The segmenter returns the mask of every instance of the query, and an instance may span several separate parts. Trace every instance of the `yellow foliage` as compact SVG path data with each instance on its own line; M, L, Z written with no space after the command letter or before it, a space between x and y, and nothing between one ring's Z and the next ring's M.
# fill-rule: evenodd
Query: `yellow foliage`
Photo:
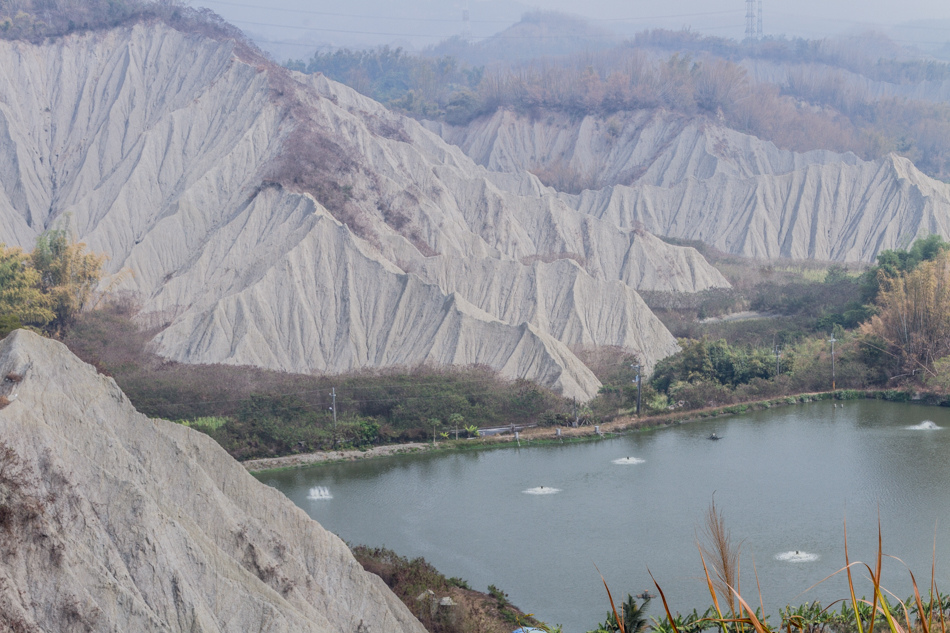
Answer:
M107 258L104 254L88 253L84 243L71 241L64 229L53 229L40 236L37 240L37 245L31 256L32 265L39 275L39 289L49 298L55 317L52 324L55 329L61 329L72 321L87 304L100 280L103 266Z
M950 354L950 253L944 252L934 260L921 262L914 270L885 280L878 298L879 314L873 318L866 329L885 340L895 348L907 367L926 368L930 374L935 360Z
M943 393L950 393L950 356L936 360L934 364L934 375L929 377L927 381L928 387L935 389Z
M20 323L44 326L56 318L51 308L51 299L39 289L40 274L30 264L30 257L17 247L7 248L4 244L0 244L0 315L15 317Z

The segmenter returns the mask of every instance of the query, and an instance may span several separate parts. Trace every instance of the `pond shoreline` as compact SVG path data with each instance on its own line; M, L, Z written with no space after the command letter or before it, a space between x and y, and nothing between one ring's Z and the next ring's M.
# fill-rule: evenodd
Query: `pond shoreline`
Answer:
M457 440L444 440L433 443L388 444L365 449L350 449L296 454L277 457L251 459L240 463L249 471L255 473L301 468L315 465L384 457L402 454L485 449L503 447L511 443L537 445L554 443L592 441L632 431L647 430L725 415L737 415L747 412L825 400L842 400L875 399L932 405L941 405L946 401L946 396L898 390L839 390L799 394L729 405L660 414L646 417L623 416L602 424L577 427L532 427L520 431L518 439L512 434ZM558 438L557 428L562 432Z

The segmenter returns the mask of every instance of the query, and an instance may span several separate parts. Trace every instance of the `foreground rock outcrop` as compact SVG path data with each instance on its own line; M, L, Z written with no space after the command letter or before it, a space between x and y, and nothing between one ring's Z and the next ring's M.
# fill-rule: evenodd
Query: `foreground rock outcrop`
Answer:
M297 372L341 372L357 368L438 363L489 365L507 376L531 379L582 400L594 396L601 384L573 352L579 347L620 346L638 355L647 367L678 349L674 339L639 298L637 289L695 292L729 283L693 249L668 245L643 230L578 211L526 173L502 174L480 167L458 149L419 125L330 80L290 73L229 40L179 32L161 23L63 37L42 45L2 41L0 49L0 241L30 249L38 233L65 222L93 250L109 254L111 271L130 270L116 289L129 291L140 305L139 320L161 331L153 343L160 354L183 362L244 364Z
M45 631L334 632L421 633L425 630L377 576L365 572L341 540L328 532L277 491L258 482L206 435L167 421L150 419L136 412L112 379L97 374L60 344L19 329L0 342L0 392L9 404L0 410L0 631Z
M781 150L773 144L702 118L690 118L659 110L620 112L608 117L572 118L555 112L533 118L502 110L461 127L429 123L428 127L461 148L479 164L503 173L536 172L562 191L561 199L577 210L620 227L641 227L655 234L702 241L726 252L752 257L860 261L871 261L880 250L907 246L913 239L935 233L950 239L950 185L925 176L909 160L893 155L867 162L854 155L821 150L799 153Z

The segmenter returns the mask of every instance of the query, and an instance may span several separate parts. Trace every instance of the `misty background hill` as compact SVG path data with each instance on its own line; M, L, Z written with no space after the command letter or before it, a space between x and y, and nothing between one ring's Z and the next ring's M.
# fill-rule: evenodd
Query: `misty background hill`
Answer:
M909 159L926 174L942 180L950 180L950 63L910 48L876 31L819 40L765 36L741 41L687 30L648 30L622 40L611 35L599 25L565 14L537 12L526 14L517 24L483 40L452 38L415 54L392 48L316 52L309 58L287 62L291 68L310 73L320 72L412 117L463 125L504 108L533 116L546 112L607 117L618 112L657 108L693 119L704 118L794 151L828 150L853 153L868 161L894 153Z
M317 49L362 48L388 45L416 52L468 31L476 42L492 36L517 23L526 12L560 12L588 21L594 26L628 38L642 31L657 28L669 30L687 29L703 34L735 39L744 38L746 9L744 0L678 0L662 3L627 3L616 0L596 0L580 3L575 0L539 0L503 3L498 0L454 0L450 2L416 0L395 4L378 0L354 0L343 7L293 0L265 4L251 0L203 0L192 3L195 7L208 7L243 30L276 59L300 58ZM816 39L869 31L882 32L901 44L932 54L947 44L950 9L943 3L932 0L915 0L898 4L882 0L826 2L807 0L789 6L769 0L763 1L763 34L778 37ZM465 11L469 17L467 25L462 22Z

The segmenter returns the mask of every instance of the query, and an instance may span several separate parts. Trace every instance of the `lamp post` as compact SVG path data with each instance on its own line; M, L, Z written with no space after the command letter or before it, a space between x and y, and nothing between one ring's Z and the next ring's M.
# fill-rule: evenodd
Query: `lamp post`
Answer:
M832 371L832 391L834 392L836 389L835 359L835 350L834 346L836 342L833 332L829 341L831 344Z
M335 403L336 399L335 388L334 386L331 393L332 400L332 404L331 408L333 413L333 423L335 429L337 426L337 411Z
M639 362L630 366L637 372L633 382L635 382L637 386L637 398L636 413L639 417L641 410L641 375L640 373L641 365Z

